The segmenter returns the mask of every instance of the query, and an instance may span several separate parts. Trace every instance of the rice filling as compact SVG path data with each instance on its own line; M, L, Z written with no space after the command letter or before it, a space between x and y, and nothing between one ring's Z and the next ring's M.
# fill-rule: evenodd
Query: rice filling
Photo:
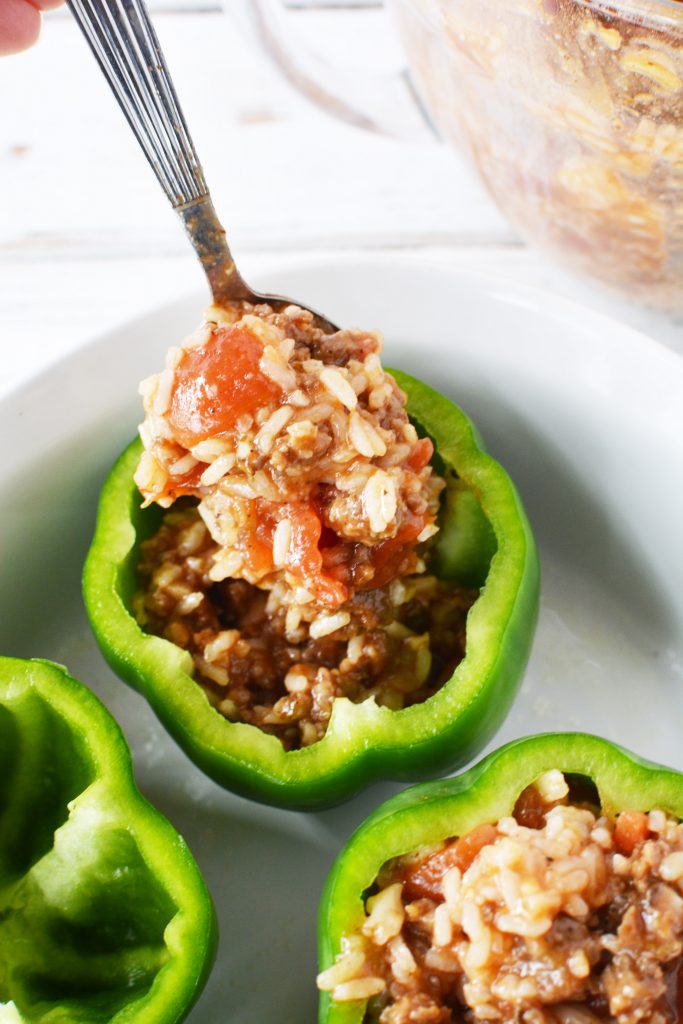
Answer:
M659 810L646 813L627 811L610 820L592 802L578 798L560 771L551 771L523 793L512 816L385 865L366 904L366 919L359 933L347 936L338 961L318 978L319 987L341 1001L369 999L365 1021L386 1024L451 1024L456 1021L521 1021L525 1024L593 1024L607 1020L625 1024L673 1024L679 1020L679 974L683 956L683 825Z
M278 736L288 750L322 739L336 696L358 701L372 698L395 710L426 699L449 677L464 654L466 614L479 592L440 581L429 570L430 550L446 480L429 466L434 447L428 438L420 438L405 412L405 397L380 363L381 339L372 332L348 331L326 334L314 326L310 313L292 305L281 312L245 304L229 310L212 309L201 329L168 354L164 371L141 385L146 415L140 431L145 448L135 478L144 500L168 510L157 533L142 545L135 610L141 625L192 652L196 675L215 707L230 720L248 722Z

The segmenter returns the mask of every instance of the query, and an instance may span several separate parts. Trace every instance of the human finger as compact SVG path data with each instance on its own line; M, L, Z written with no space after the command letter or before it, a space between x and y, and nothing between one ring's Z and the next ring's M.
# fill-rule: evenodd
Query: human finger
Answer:
M0 56L15 53L25 49L32 45L38 37L40 31L41 15L37 7L25 0L1 0L0 5Z
M39 36L41 23L41 12L53 9L61 5L62 0L0 0L0 56L16 53L33 45Z

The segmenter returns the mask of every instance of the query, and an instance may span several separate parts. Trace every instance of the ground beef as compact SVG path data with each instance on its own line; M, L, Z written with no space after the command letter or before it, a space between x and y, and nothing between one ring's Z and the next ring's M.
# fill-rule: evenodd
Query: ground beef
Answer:
M148 630L168 639L192 653L197 677L212 702L229 720L247 722L279 737L287 750L314 743L324 735L336 696L344 696L355 702L371 698L395 710L426 700L448 679L465 652L465 616L479 592L439 581L430 574L398 578L380 588L355 592L343 609L349 614L346 624L323 636L311 636L311 625L281 600L277 589L267 591L238 578L213 582L209 574L217 547L193 506L167 512L162 526L142 547L139 571L141 588L135 603L138 620Z

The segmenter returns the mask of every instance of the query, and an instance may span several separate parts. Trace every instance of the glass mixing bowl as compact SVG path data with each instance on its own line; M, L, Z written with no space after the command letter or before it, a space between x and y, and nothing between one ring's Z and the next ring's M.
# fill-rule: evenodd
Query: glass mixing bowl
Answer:
M467 152L497 204L525 239L544 248L580 272L652 305L683 310L683 2L679 0L625 0L621 2L558 0L387 0L406 54L414 87L441 135ZM383 126L381 109L391 111L393 133L399 120L409 124L395 95L381 99L389 76L344 74L324 60L306 64L312 48L291 37L291 25L281 19L291 0L243 0L247 16L282 69L297 69L290 77L313 98L355 123Z
M465 148L497 204L525 238L553 252L580 271L654 304L681 307L683 296L683 4L669 0L631 4L587 3L577 0L391 0L414 80L441 134Z

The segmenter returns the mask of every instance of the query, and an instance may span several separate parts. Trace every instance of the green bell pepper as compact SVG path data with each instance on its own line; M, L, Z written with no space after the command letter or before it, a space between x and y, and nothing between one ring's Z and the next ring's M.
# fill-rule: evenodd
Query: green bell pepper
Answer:
M516 490L502 467L485 453L474 427L464 413L443 396L405 374L396 372L397 383L408 394L408 412L417 429L435 442L437 469L453 477L441 519L442 528L434 554L437 575L482 589L468 616L466 654L447 683L425 702L395 712L370 700L357 704L337 698L325 737L313 745L286 753L278 739L248 724L230 722L211 706L201 687L194 682L191 655L167 641L144 633L131 613L131 600L136 590L139 543L158 529L162 510L152 507L143 510L132 478L141 450L138 442L129 447L112 470L101 496L96 532L84 569L84 601L97 641L114 671L144 694L172 736L198 766L221 785L254 799L284 807L307 809L338 803L378 778L414 781L453 769L471 759L493 734L507 712L528 656L538 607L538 561L533 538Z
M326 882L319 913L319 958L321 971L331 966L342 949L342 938L358 932L365 918L364 896L373 885L383 865L390 860L465 834L480 825L491 824L512 814L520 794L546 772L553 769L591 781L597 791L602 812L610 818L622 811L661 810L683 820L683 774L645 761L603 739L579 733L541 735L514 741L496 751L458 777L411 787L380 806L355 832L336 861ZM338 1002L321 992L319 1024L362 1024L366 1001Z
M170 825L140 794L134 784L130 755L119 727L94 695L58 666L47 662L0 658L0 1005L0 1019L35 1024L171 1024L182 1020L204 985L213 957L215 942L214 914L210 896L187 846Z

